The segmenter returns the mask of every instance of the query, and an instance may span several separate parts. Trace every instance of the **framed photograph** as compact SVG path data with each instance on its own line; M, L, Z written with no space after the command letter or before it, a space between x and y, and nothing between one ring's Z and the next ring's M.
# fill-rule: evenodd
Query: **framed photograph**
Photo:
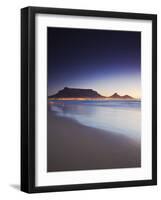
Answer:
M54 8L29 7L21 9L21 190L30 193L75 190L122 187L156 185L157 181L157 16L153 14L144 14L66 9Z

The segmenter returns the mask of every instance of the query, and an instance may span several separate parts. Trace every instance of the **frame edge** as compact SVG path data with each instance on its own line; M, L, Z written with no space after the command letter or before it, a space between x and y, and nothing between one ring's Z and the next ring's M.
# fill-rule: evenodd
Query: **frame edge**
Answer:
M33 36L31 36L31 22L32 22L31 18L32 10L30 7L26 7L21 9L21 157L21 183L20 190L27 193L32 193L34 190L34 176L32 172L34 171L32 165L33 167L33 152L35 152L33 144L33 138L31 136L33 132L34 128L35 127L31 125L35 122L31 119L34 118L34 112L32 112L32 106L35 106L31 100L31 95L32 97L31 90L31 81L33 85L33 83L31 79L31 72L33 68L32 58L31 54L33 53L31 44L31 40ZM35 87L34 84L33 87Z
M157 15L153 15L152 22L152 180L154 185L157 185Z
M29 185L28 176L28 8L24 8L22 9L21 10L21 191L28 192Z
M59 8L31 7L26 7L21 9L21 191L29 193L52 192L75 190L96 189L102 189L122 187L157 185L157 133L156 135L157 125L156 117L157 109L157 100L155 99L157 96L157 91L156 87L157 81L157 40L157 15L153 14L130 13L126 13L89 10L79 10ZM32 44L33 40L35 43L35 29L30 33L31 29L35 24L34 18L35 14L40 13L50 13L61 14L64 12L65 15L69 15L71 11L71 15L76 15L95 16L102 15L99 17L110 17L132 19L147 19L152 20L152 43L153 41L152 50L152 65L153 69L152 72L153 82L152 80L154 94L152 106L153 108L152 114L154 118L152 124L153 130L152 153L153 157L152 164L152 180L145 180L125 182L110 183L90 184L75 185L49 186L45 186L39 187L35 186L35 164L32 162L35 162L35 151L34 147L35 137L36 136L31 134L35 128L34 123L35 106L33 100L36 98L31 96L35 93L35 85L30 86L33 82L35 74L35 70L34 63L35 59L34 57L36 53L32 54L35 50L35 44Z

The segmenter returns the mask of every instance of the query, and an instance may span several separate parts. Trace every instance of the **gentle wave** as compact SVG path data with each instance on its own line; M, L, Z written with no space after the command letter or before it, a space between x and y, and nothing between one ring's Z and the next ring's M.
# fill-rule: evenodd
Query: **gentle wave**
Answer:
M49 101L50 109L55 112L58 116L67 117L75 120L82 124L87 126L101 129L114 132L118 134L123 134L127 135L127 136L137 140L140 140L141 132L141 101L135 100L99 100L94 101L96 100L73 101L53 100L54 101Z

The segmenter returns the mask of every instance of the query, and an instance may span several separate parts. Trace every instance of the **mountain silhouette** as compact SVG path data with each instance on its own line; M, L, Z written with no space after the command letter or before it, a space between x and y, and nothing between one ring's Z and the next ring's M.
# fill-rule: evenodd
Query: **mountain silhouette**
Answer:
M48 98L102 98L119 99L132 99L134 98L128 95L124 95L122 96L117 93L115 93L111 96L107 97L101 95L96 91L95 91L92 89L87 89L73 88L65 87L61 90L60 90L55 94L48 96Z
M134 98L128 95L125 95L120 98L127 99L132 99Z
M120 94L119 96L118 93L114 93L113 95L108 98L121 98Z
M91 89L83 89L75 88L63 87L65 88L61 90L56 93L56 94L49 96L49 98L102 98L104 97L97 92Z
M108 98L119 99L132 99L134 98L128 95L124 95L122 96L117 93L112 94L114 95L108 97Z

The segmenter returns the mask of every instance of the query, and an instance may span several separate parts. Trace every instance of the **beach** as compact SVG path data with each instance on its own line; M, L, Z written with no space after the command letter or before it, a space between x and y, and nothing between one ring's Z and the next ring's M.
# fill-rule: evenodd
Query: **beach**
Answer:
M126 136L126 134L118 134L111 131L104 130L83 125L77 121L70 118L59 116L54 112L48 109L48 114L47 145L47 172L62 171L87 170L102 169L128 168L132 168L141 167L141 147L140 140L135 140L131 138Z

